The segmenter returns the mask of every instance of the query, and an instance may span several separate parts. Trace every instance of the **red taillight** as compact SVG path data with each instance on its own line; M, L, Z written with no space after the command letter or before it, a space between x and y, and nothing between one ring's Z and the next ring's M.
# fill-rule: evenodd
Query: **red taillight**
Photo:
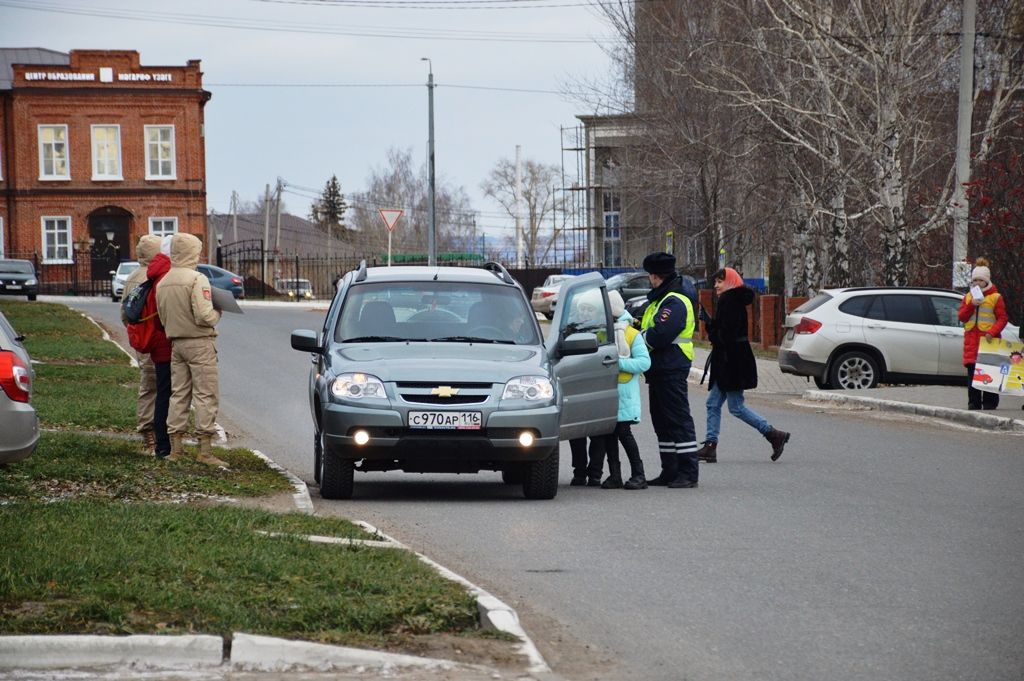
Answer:
M232 283L237 285L241 285L242 284L242 280L240 278L236 277L232 277L231 280Z
M813 334L822 327L822 323L808 317L803 317L799 323L794 328L794 332L797 334Z
M0 351L0 386L11 400L19 402L29 402L31 387L31 379L28 369L22 360L11 351Z
M543 298L547 298L556 295L556 291L545 291L541 293L541 294Z

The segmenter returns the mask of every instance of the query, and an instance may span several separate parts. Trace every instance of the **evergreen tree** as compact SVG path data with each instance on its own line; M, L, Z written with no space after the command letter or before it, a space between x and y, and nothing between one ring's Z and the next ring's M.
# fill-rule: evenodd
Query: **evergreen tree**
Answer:
M334 235L340 235L345 233L344 215L348 207L335 174L326 183L323 191L318 199L314 201L310 209L309 219Z

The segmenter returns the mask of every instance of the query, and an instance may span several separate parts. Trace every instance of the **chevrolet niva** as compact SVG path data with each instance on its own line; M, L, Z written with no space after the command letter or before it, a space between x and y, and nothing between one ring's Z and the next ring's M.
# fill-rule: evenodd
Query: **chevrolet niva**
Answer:
M366 268L365 262L341 279L321 330L293 330L290 346L313 355L308 391L314 426L314 476L325 499L351 498L355 471L384 471L474 473L484 470L501 472L505 484L521 484L526 499L552 499L557 493L560 440L610 433L615 427L617 407L617 355L604 280L598 272L576 277L562 284L560 305L545 339L521 286L496 262L480 268L410 266Z

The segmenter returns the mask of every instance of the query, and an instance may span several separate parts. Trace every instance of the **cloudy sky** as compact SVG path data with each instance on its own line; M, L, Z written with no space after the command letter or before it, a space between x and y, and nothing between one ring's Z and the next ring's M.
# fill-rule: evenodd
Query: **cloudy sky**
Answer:
M66 52L74 48L139 50L143 65L182 65L189 59L201 59L205 88L214 94L206 109L208 208L228 213L231 190L252 201L280 176L294 188L284 197L288 211L305 216L309 202L305 188L319 188L335 173L346 193L361 191L372 168L383 168L388 148L411 149L417 164L425 161L427 142L427 56L431 59L435 81L435 135L437 176L466 189L480 214L478 224L491 238L509 234L510 221L501 217L500 207L482 197L479 184L500 157L514 158L516 144L522 146L524 158L561 164L560 128L577 125L576 114L596 113L595 105L565 93L582 83L614 82L613 66L599 43L607 40L608 28L584 0L218 0L0 0L0 44L6 47L42 47ZM566 155L567 168L575 168L574 159Z

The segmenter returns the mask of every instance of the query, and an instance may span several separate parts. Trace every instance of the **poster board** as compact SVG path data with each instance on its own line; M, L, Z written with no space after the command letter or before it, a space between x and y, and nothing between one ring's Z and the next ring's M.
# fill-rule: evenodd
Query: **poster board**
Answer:
M1007 395L1024 396L1024 344L1017 339L990 339L981 337L972 385L975 389Z

